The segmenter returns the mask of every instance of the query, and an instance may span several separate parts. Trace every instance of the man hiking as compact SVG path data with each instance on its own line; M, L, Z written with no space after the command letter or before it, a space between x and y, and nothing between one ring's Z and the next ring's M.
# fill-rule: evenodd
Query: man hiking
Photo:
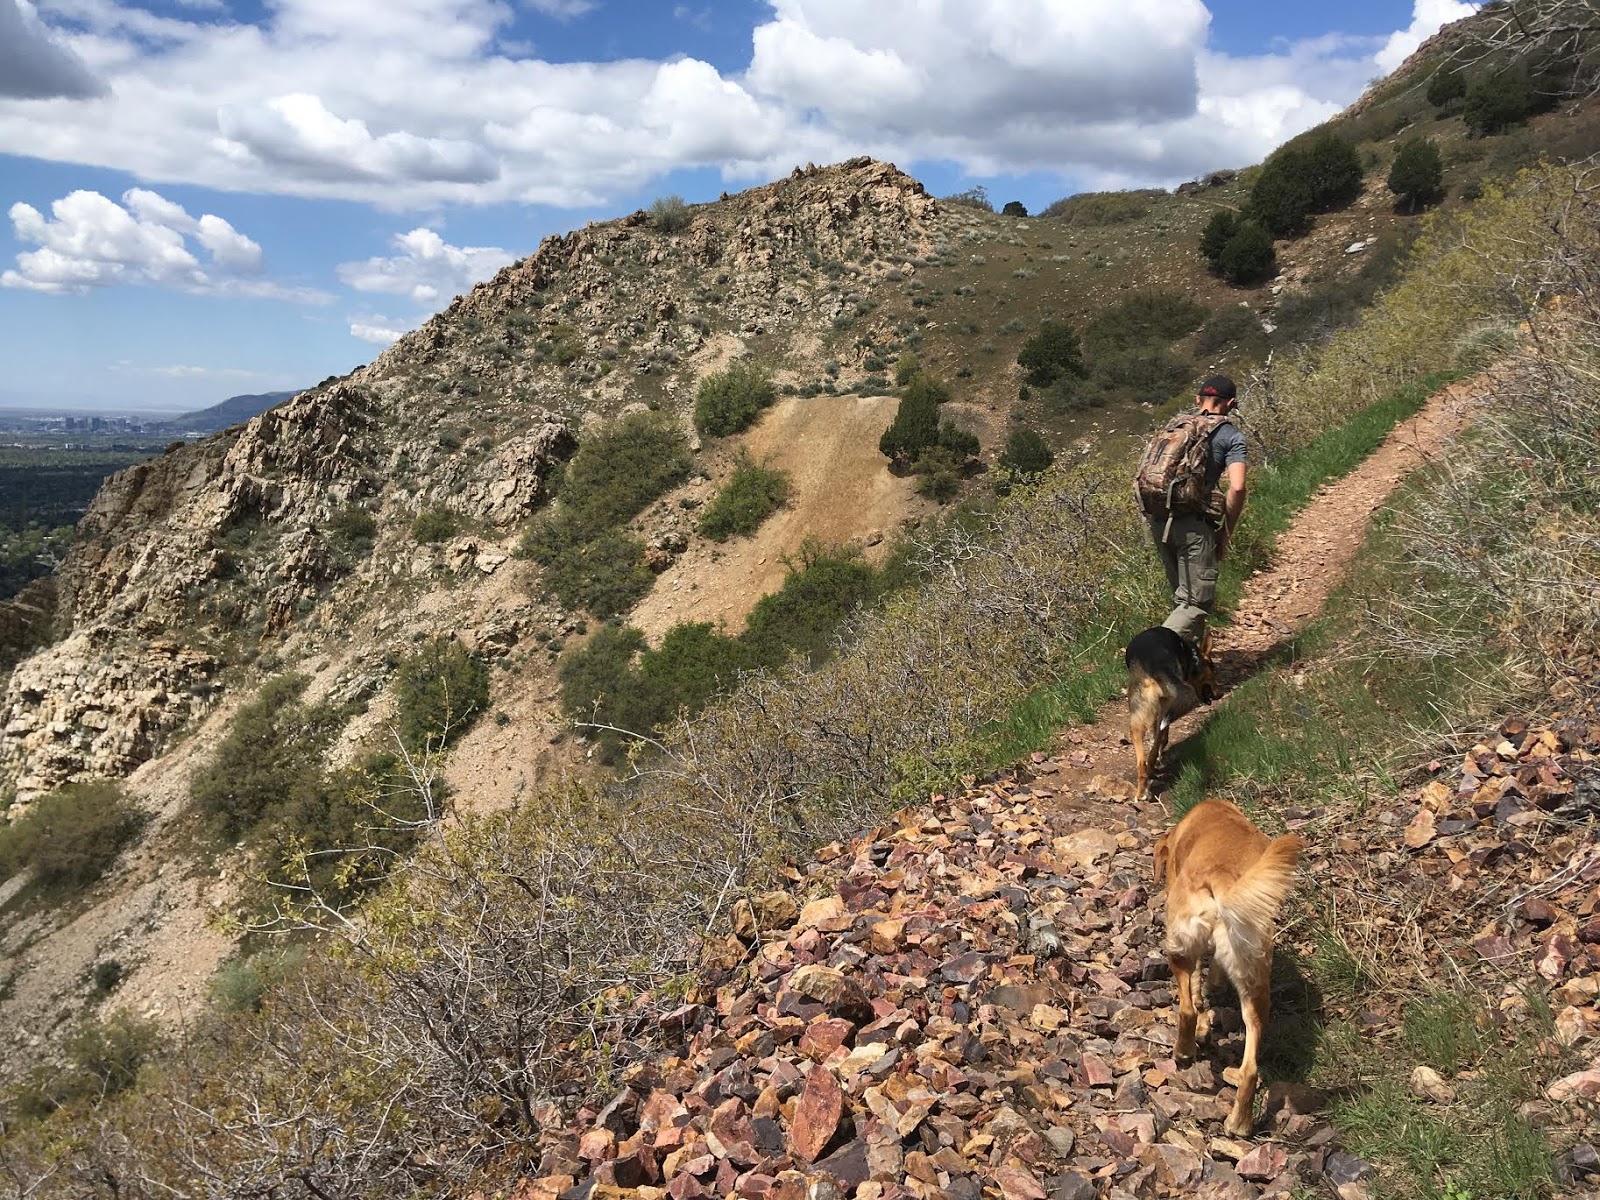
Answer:
M1236 526L1246 500L1246 444L1241 431L1228 419L1237 404L1235 383L1225 375L1214 375L1203 381L1197 396L1198 411L1177 416L1148 444L1135 479L1135 491L1174 593L1174 606L1163 625L1198 645L1214 603L1219 563L1225 556L1230 534Z

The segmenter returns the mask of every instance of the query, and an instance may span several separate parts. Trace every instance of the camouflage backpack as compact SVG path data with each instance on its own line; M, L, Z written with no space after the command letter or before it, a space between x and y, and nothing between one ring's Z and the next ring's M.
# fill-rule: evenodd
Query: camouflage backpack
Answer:
M1199 514L1215 519L1221 516L1220 497L1216 490L1206 488L1210 436L1224 423L1230 423L1230 418L1224 414L1186 413L1173 418L1146 446L1133 479L1136 502L1147 517L1170 519L1178 515Z

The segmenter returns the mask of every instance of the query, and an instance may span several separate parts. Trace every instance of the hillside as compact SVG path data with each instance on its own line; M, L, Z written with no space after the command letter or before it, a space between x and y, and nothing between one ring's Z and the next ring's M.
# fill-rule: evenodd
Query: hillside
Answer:
M248 420L294 396L295 391L279 391L270 393L236 395L203 409L183 414L168 422L175 430L204 434L210 434Z
M1244 205L1262 168L1220 172L1176 192L1079 196L1048 215L1007 218L866 158L789 177L698 207L666 205L550 239L357 372L111 478L55 578L54 639L19 663L0 698L0 785L12 831L68 802L130 812L95 881L54 892L26 869L0 881L0 1008L29 1119L0 1131L0 1179L50 1161L62 1189L326 1195L1553 1195L1586 1171L1581 1121L1593 1096L1592 664L1561 655L1590 636L1593 309L1577 282L1594 248L1593 195L1560 172L1534 173L1503 194L1494 181L1540 151L1591 136L1588 104L1539 114L1505 134L1468 137L1460 117L1420 91L1448 43L1430 44L1337 122L1364 165L1359 195L1278 241L1276 273L1249 288L1223 283L1194 250L1221 208ZM1319 839L1307 912L1287 935L1315 1056L1271 1068L1281 1082L1346 1090L1311 1113L1269 1115L1258 1146L1213 1136L1231 1039L1210 1063L1170 1065L1160 1053L1171 1005L1154 949L1161 918L1142 864L1164 817L1214 789ZM1168 808L1126 802L1120 646L1162 604L1141 529L1126 509L1126 449L1198 375L1223 365L1248 382L1246 415L1263 466L1225 580L1234 694L1178 751ZM1513 1190L1455 1142L1436 1141L1410 1191L1403 1153L1375 1148L1420 1103L1375 1045L1400 1047L1468 1099L1450 1112L1481 1133L1482 1093L1518 1097L1491 1134L1530 1151ZM981 446L947 510L879 453L912 357ZM1452 376L1472 375L1473 436L1444 444L1385 505L1365 475L1336 482ZM599 698L627 683L658 702L658 744L632 758L595 731L574 731L567 671L621 645ZM1451 193L1431 232L1383 184L1397 147L1421 127L1447 147ZM776 394L747 430L702 433L693 416L701 384L744 362L769 372ZM560 600L558 540L637 548L622 602ZM715 541L702 516L747 464L786 475L788 499L752 533ZM1088 368L1069 387L1025 386L1017 352L1050 321L1082 331ZM1057 466L997 499L995 461L1008 433L1040 428ZM1311 579L1266 573L1286 537L1339 547ZM1183 329L1123 347L1116 340L1145 309L1182 310ZM852 600L842 626L820 590L783 594L811 561ZM1337 519L1289 524L1322 485L1343 490ZM1418 1028L1438 1009L1467 1030L1443 1053ZM1417 903L1397 932L1368 901L1389 888ZM164 1055L153 1039L177 1031L187 1048Z

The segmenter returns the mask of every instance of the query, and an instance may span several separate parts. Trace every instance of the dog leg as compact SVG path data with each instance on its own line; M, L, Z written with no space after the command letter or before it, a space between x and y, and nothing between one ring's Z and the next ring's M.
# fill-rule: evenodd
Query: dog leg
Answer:
M1153 792L1150 778L1152 770L1150 747L1154 739L1146 723L1137 716L1130 723L1130 739L1134 748L1136 763L1136 799L1145 800L1153 798Z
M1206 999L1206 961L1203 957L1197 960L1190 978L1190 983L1192 995L1191 1004L1197 1014L1195 1036L1198 1041L1206 1041L1209 1037L1212 1021L1212 1010Z
M1261 1036L1270 1017L1270 958L1265 964L1257 966L1252 975L1239 989L1246 1037L1235 1104L1225 1124L1225 1132L1240 1137L1249 1136L1253 1127L1253 1104L1258 1081L1257 1055Z
M1177 954L1169 954L1169 961L1179 1002L1178 1028L1174 1056L1181 1063L1195 1058L1197 1009L1195 1000L1199 976L1198 963L1194 960Z

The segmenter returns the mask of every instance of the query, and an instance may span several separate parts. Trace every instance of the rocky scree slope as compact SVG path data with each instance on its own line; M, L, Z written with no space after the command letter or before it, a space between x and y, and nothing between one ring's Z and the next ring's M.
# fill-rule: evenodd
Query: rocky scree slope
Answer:
M861 159L831 168L805 168L787 179L691 211L682 230L663 232L646 212L544 241L536 254L501 271L362 369L306 392L249 422L113 476L91 506L60 576L59 641L15 667L0 703L0 784L25 801L73 779L127 774L213 704L231 666L270 648L285 667L331 630L366 653L346 674L369 689L381 682L385 649L377 630L429 586L473 587L506 563L509 540L545 497L544 479L584 429L645 400L687 417L695 381L735 349L775 350L805 329L814 341L848 301L810 264L848 260L859 274L913 269L909 259L930 251L940 208L916 182L888 165ZM441 547L418 546L408 530L416 514L438 506L454 512L466 534ZM526 610L495 634L502 654L540 623L561 626L563 613ZM371 553L340 536L338 517L356 506L371 513L376 525Z
M700 986L649 1035L664 1048L624 1070L620 1091L568 1121L551 1108L538 1168L509 1188L513 1200L682 1200L718 1196L797 1200L1003 1197L1007 1200L1186 1197L1227 1200L1325 1191L1349 1200L1371 1196L1380 1168L1344 1147L1329 1114L1330 1092L1290 1079L1266 1084L1260 1122L1248 1141L1221 1135L1244 1035L1232 992L1216 978L1211 1039L1192 1064L1173 1061L1176 1012L1150 850L1169 820L1159 803L1134 801L1120 777L1072 783L1100 765L1072 750L900 816L899 824L824 850L788 890L767 893L734 909L734 934L709 948ZM1568 1195L1600 1181L1600 1159L1584 1131L1600 1092L1600 857L1583 831L1596 812L1600 726L1575 716L1542 728L1512 719L1448 763L1430 763L1431 781L1360 822L1302 807L1283 814L1311 842L1302 867L1310 885L1285 905L1282 965L1311 960L1315 942L1301 914L1336 902L1347 931L1401 940L1406 913L1430 950L1416 969L1447 990L1465 978L1507 1030L1530 1022L1529 996L1543 997L1553 1017L1537 1068L1547 1081L1527 1112L1552 1138ZM1308 1062L1322 1021L1355 1021L1374 1044L1392 1040L1405 1020L1405 995L1368 985L1355 998L1322 999L1295 968L1280 972L1264 1060L1269 1081L1285 1062ZM1416 1076L1443 1113L1476 1074Z

